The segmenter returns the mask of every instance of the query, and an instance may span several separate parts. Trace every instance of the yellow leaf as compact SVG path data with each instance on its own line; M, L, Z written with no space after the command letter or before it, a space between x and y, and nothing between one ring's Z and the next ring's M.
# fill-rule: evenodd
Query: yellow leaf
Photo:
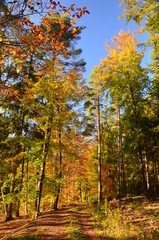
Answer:
M72 33L72 34L76 33L76 28L73 28Z

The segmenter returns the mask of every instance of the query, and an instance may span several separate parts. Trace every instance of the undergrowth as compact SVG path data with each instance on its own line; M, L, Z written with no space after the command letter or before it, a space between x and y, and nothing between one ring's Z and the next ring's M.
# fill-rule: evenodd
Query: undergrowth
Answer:
M138 240L142 239L147 240L159 240L159 232L155 226L157 218L156 219L157 214L153 215L153 210L151 214L145 210L145 205L138 204L137 202L133 203L123 204L125 205L119 205L119 202L115 200L108 203L107 200L103 204L97 205L93 205L90 207L91 217L94 223L94 228L95 226L96 231L101 237L109 239L114 238L112 239L129 240L131 239Z
M70 219L70 222L65 231L66 231L68 239L75 240L81 240L83 239L83 235L80 231L80 228L76 220L72 219Z

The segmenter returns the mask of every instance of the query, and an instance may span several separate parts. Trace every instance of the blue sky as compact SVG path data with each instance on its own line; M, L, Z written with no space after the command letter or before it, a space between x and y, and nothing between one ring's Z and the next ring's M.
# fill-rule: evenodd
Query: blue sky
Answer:
M86 26L86 29L82 32L81 36L81 40L78 42L78 46L83 50L82 56L85 60L87 64L86 67L86 71L83 76L87 79L91 72L94 66L100 63L100 59L106 57L107 52L105 51L104 46L107 39L110 42L113 35L117 35L121 29L127 31L129 27L131 32L135 30L138 26L135 26L135 24L132 20L127 26L125 19L119 20L119 16L121 16L123 9L119 5L120 0L61 0L62 5L68 5L75 3L75 6L80 7L87 6L87 8L90 12L90 15L87 14L77 21L78 26ZM142 35L139 37L142 42L146 39L145 35ZM144 63L148 61L148 57L149 53L147 51L146 56Z

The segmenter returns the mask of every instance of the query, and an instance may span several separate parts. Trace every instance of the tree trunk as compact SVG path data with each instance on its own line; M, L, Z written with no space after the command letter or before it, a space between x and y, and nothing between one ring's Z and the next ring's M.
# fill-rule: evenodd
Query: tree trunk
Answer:
M141 171L142 185L142 191L145 196L147 195L146 178L145 180L145 168L143 159L142 152L140 144L139 145L139 149L138 147L139 151L139 156L141 164Z
M147 194L146 180L145 177L145 169L142 153L142 147L140 141L138 143L138 151L139 157L141 164L141 170L142 186L142 190L144 195L146 196ZM138 126L138 121L136 108L136 104L135 102L133 90L131 86L129 86L130 88L131 95L133 108L134 116L134 125L135 123L134 131L136 131L136 129Z
M24 113L23 106L21 107L20 118L20 128L17 134L18 136L22 136L23 132L24 120ZM19 194L21 193L23 180L24 172L24 156L22 159L22 167L21 172L20 183L19 190ZM20 197L18 200L16 214L15 213L16 217L19 217L20 203ZM22 146L20 142L19 141L17 153L18 154L22 152ZM24 151L25 153L25 148Z
M98 91L97 102L97 122L98 138L98 203L100 203L102 198L101 189L101 136L100 121L100 102L99 93Z
M37 196L36 202L35 205L36 211L38 215L40 212L40 207L42 192L43 185L43 181L45 176L45 172L46 160L49 148L50 137L51 133L51 127L49 127L45 133L45 141L46 141L43 146L43 154L42 163L40 175L40 179L38 183Z
M121 195L126 196L126 187L125 176L124 159L122 153L122 147L123 149L122 142L121 125L120 107L119 102L118 101L117 111L118 119L118 150L119 154L118 167L118 191L119 197L120 199ZM121 192L121 183L123 188L123 190L122 194Z
M7 215L8 204L5 204L4 207L4 211L6 217ZM5 199L4 195L3 190L1 190L2 194L2 199L4 203Z
M28 168L28 163L29 165L28 160L27 158L26 165L26 184L25 197L25 216L29 215L28 214L28 173L29 175Z
M59 178L61 181L62 175L62 159L61 144L61 130L59 130L59 159L60 167ZM57 192L56 198L54 204L54 210L57 210L58 208L59 195L60 195L61 188L59 185Z
M13 207L13 203L12 202L8 204L6 208L6 216L5 221L9 221L13 219L12 213ZM11 185L10 189L10 193L12 193L12 195L14 191L15 179L16 171L17 170L13 169L13 173Z
M123 184L123 196L126 196L127 194L126 182L125 177L125 172L124 159L122 155L122 170Z
M12 213L13 207L13 203L9 203L11 204L7 205L6 212L7 210L7 216L6 214L5 222L8 221L12 220L13 218Z
M122 146L121 135L121 131L120 127L121 123L120 116L120 107L119 102L117 108L118 124L118 153L119 157L118 164L118 190L119 200L121 196L121 156Z
M121 197L121 167L120 158L118 161L118 194L120 200Z
M80 200L82 203L82 193L81 182L79 187L80 193Z
M21 193L23 181L24 173L24 163L25 161L23 156L22 163L22 168L21 173L20 186L19 192ZM19 217L20 203L20 199L19 197L18 201L16 213L16 217Z
M147 197L149 197L150 184L149 177L149 168L146 154L145 152L145 167L146 177L146 181L147 193Z

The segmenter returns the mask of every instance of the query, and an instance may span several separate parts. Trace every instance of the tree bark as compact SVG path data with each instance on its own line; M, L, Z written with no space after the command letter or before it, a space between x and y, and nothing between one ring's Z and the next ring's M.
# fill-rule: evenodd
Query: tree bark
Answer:
M28 173L29 175L28 168L28 164L29 164L27 159L26 164L26 184L25 197L25 216L29 215L28 214L28 180L29 178Z
M62 159L61 144L61 128L59 131L59 159L60 167L59 178L61 181L62 177ZM61 189L62 188L58 187L56 196L55 199L56 197L54 204L54 210L57 210L58 208L59 197L61 190Z
M145 167L146 177L146 181L147 193L147 197L149 197L150 184L149 175L149 167L147 157L145 152Z
M142 185L142 191L145 196L147 196L147 189L146 185L145 172L145 168L143 159L142 152L140 144L139 145L138 150L139 148L138 152L139 150L139 156L141 164L141 171Z
M125 176L124 159L122 155L122 147L123 149L122 142L121 125L120 107L119 102L118 101L117 111L118 119L118 150L119 154L118 167L118 187L119 185L118 190L119 197L120 199L121 195L126 196L126 187ZM121 182L122 180L123 189L123 193L121 193Z
M120 123L121 125L120 120L120 107L119 102L117 108L118 124L118 152L119 156L118 163L118 190L119 200L121 196L121 155L122 145L121 138L121 134Z
M25 161L23 156L22 163L21 176L20 182L20 186L19 193L21 193L23 181L24 173L24 163ZM20 207L20 199L19 197L18 201L16 213L16 217L19 217L20 213L19 215Z
M102 198L101 187L101 133L100 118L100 101L99 92L98 90L97 103L97 123L98 139L98 203L100 203Z
M9 221L13 219L12 213L13 207L13 203L12 202L8 204L6 208L6 216L5 221ZM15 179L16 171L17 170L13 169L13 173L11 185L10 189L10 193L12 193L13 195L15 184Z
M35 205L36 211L38 215L40 212L40 207L42 192L43 185L43 181L45 177L45 172L46 160L49 148L50 137L51 133L51 127L49 127L45 133L45 142L43 146L43 151L42 164L40 174L40 179L38 183L37 196L36 202ZM47 122L50 124L50 121ZM52 118L51 121L52 123Z

